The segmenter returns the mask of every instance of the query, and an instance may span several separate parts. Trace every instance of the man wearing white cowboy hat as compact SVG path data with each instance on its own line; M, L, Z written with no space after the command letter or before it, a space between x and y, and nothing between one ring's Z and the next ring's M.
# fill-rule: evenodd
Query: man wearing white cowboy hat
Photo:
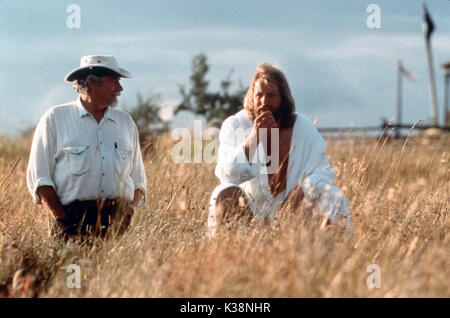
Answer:
M61 235L66 238L78 235L105 235L110 227L114 226L118 233L122 233L128 226L135 208L145 202L146 194L146 177L139 144L137 127L129 114L115 108L118 96L123 89L119 82L121 77L131 77L130 73L118 66L116 59L112 56L89 55L81 58L80 66L67 74L65 78L65 82L72 82L79 95L76 101L50 108L39 121L33 139L27 172L27 184L35 203L42 204L50 211L54 218L52 234Z

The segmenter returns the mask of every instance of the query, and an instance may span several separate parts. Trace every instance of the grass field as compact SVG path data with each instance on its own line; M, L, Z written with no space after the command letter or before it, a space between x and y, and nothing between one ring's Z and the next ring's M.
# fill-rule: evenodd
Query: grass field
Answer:
M30 139L0 139L0 286L11 289L14 273L21 268L32 270L41 283L40 297L450 297L449 271L450 138L427 140L416 137L400 141L328 140L328 155L337 172L337 184L347 195L355 225L353 236L348 236L339 227L321 227L321 219L308 220L299 212L270 225L255 225L245 229L222 231L212 240L205 238L209 197L217 182L213 164L176 164L171 161L170 150L174 143L166 135L151 144L143 144L148 182L148 200L145 206L138 209L128 232L123 236L87 244L54 242L49 235L50 216L42 207L33 204L26 185L26 171ZM66 281L71 274L65 270L69 264L77 264L81 270L81 288L67 288ZM381 270L380 288L369 288L366 281L372 273L367 271L369 264L377 264Z

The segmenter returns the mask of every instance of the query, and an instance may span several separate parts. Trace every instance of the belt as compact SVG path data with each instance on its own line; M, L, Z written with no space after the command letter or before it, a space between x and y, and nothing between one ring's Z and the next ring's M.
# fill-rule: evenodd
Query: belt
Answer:
M102 209L104 208L108 208L119 205L121 203L125 202L125 200L123 199L117 198L113 199L99 198L101 199L91 200L76 200L69 204L63 207L71 207L75 206L84 207L94 207Z

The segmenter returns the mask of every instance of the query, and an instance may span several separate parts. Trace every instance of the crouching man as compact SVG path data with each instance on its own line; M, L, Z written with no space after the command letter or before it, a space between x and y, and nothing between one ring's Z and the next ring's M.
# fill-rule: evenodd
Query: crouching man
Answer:
M35 203L42 203L51 213L54 218L52 233L57 236L66 238L81 235L91 235L104 236L112 224L117 225L117 232L122 233L127 228L136 207L144 203L146 195L146 177L141 154L137 127L129 114L115 108L118 96L123 89L119 78L132 76L126 70L119 68L116 59L112 56L92 56L81 57L80 66L67 74L65 78L66 82L72 82L79 95L76 101L50 108L40 120L34 134L27 172L27 184Z
M334 186L335 172L330 165L326 152L326 143L310 120L295 111L295 104L287 81L281 70L268 64L257 66L256 72L249 86L244 102L244 109L226 119L222 125L219 137L219 150L218 161L215 172L221 183L212 193L208 221L209 234L214 235L218 226L237 218L248 220L254 219L265 220L273 220L281 209L288 207L289 211L296 211L306 199L312 204L314 210L326 215L330 223L343 218L346 224L351 223L350 211L347 200L343 192Z

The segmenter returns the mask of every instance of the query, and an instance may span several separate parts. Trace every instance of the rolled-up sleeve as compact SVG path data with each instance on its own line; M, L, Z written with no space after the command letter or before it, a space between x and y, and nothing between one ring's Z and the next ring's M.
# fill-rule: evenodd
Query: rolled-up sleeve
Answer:
M55 137L56 135L54 129L56 128L52 124L52 114L47 112L40 120L35 130L27 170L27 182L28 188L33 198L34 203L41 204L40 199L37 193L37 189L42 186L50 186L57 190L54 182L55 157L55 148L56 142Z
M238 118L230 117L223 122L219 137L219 151L218 162L215 169L215 173L222 183L227 183L240 184L257 176L258 170L257 165L249 162L245 154L245 150L244 145L248 132L244 131L239 125Z
M131 177L133 181L134 185L134 190L139 189L143 192L143 199L138 203L138 207L144 205L147 199L147 185L145 169L142 157L139 140L139 135L138 130L136 124L132 120L133 131L134 129L133 136L134 142L133 153L133 166L131 172Z

